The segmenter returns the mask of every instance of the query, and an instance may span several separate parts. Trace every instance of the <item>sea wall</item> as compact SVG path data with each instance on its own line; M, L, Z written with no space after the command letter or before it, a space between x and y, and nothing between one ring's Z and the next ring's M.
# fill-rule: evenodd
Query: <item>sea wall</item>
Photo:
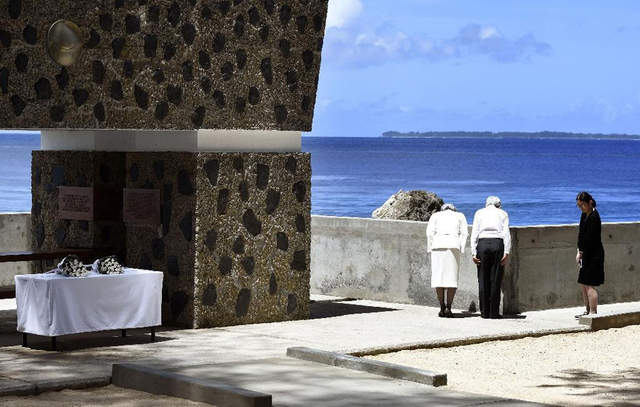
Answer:
M532 310L568 307L582 304L582 298L577 284L578 268L575 261L578 224L571 225L516 227L512 228L513 251L503 289L507 312L520 312ZM605 283L598 288L599 302L604 304L609 303L640 301L640 221L628 223L604 223L602 227L602 236L605 252Z
M311 272L311 287L312 293L394 302L428 305L438 304L435 292L430 286L431 271L430 256L427 252L426 223L414 221L381 220L319 216L312 216ZM476 271L467 249L462 256L459 284L456 306L467 308L473 303L478 305Z
M430 285L430 255L426 251L426 223L419 222L312 216L311 268L311 293L426 305L438 305L435 292ZM503 284L503 304L505 313L516 313L531 310L558 308L581 305L582 301L577 282L577 268L575 261L577 225L512 227L512 251ZM640 301L640 275L635 264L640 264L640 222L628 223L607 223L603 225L603 241L606 253L606 282L598 290L601 303ZM467 241L465 252L462 256L459 285L454 307L464 309L477 307L477 276Z
M311 293L332 295L425 305L437 305L435 291L430 286L430 256L426 251L426 223L416 222L316 216L311 216ZM506 269L503 289L505 313L514 313L532 310L558 308L581 305L582 301L577 284L577 267L574 262L577 225L511 227L513 246L509 264ZM640 301L640 222L627 223L604 223L602 235L606 253L606 281L598 290L601 303ZM0 251L13 251L30 250L30 213L2 213L0 217ZM467 247L462 257L459 286L454 306L462 310L478 304L476 269L472 262L467 241ZM0 264L0 284L13 284L13 275L31 272L27 263Z

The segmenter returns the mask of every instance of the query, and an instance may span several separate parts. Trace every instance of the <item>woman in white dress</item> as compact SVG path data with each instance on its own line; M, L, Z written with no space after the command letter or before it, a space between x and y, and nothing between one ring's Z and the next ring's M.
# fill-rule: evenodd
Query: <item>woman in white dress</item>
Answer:
M465 215L458 212L453 204L444 204L440 211L433 214L429 220L427 230L428 244L427 251L431 253L431 266L432 272L431 285L436 291L440 305L439 317L453 317L451 310L452 303L457 289L461 254L464 250L468 233L468 227ZM447 292L446 305L445 304L445 288Z

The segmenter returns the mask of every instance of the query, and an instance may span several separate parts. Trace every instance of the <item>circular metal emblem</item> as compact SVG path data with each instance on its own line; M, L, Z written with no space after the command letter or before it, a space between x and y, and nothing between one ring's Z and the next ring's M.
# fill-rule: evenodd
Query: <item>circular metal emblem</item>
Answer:
M60 65L67 66L73 65L78 59L82 52L84 43L83 43L80 29L76 24L68 20L59 20L51 25L47 35L47 45L51 58Z

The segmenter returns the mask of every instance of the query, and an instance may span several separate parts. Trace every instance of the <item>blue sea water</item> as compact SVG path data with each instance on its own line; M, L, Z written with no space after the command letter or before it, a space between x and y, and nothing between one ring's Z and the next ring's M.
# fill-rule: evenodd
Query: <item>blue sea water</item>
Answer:
M470 222L488 195L497 195L503 200L503 208L508 211L512 225L533 225L577 223L580 214L575 205L575 196L582 190L590 191L597 201L600 214L604 222L640 221L640 140L620 140L441 138L420 139L398 138L336 138L302 137L302 148L312 156L312 214L358 217L370 217L373 211L399 190L426 190L434 192L448 202L454 203ZM0 212L30 211L31 151L40 147L39 133L0 132Z
M0 213L5 212L27 212L31 210L31 151L40 148L40 138L39 133L29 132L4 132L0 131Z
M578 222L580 213L574 202L577 193L583 190L589 191L597 201L597 207L604 222L640 221L640 140L578 139L401 138L318 138L302 137L303 150L311 153L312 171L312 214L357 217L368 217L392 195L400 190L425 190L434 192L448 202L455 204L471 224L476 210L482 207L488 194L500 197L513 225L565 224Z

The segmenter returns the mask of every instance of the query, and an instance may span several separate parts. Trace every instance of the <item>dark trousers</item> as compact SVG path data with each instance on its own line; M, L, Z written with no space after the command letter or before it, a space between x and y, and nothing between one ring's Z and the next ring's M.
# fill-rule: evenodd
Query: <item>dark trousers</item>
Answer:
M490 239L479 239L477 247L477 256L481 262L478 268L479 298L481 314L482 318L491 318L498 317L499 313L501 290L501 284L504 272L504 267L500 265L504 252L504 244L502 239L498 238L492 238Z

